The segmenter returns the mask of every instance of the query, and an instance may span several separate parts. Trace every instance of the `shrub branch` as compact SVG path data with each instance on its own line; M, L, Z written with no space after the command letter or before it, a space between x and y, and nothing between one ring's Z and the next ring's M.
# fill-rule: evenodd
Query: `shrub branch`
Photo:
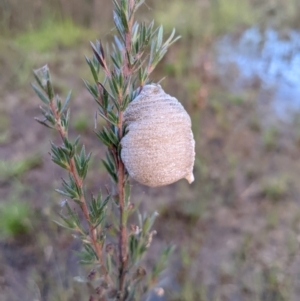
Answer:
M92 58L86 57L86 61L90 69L94 82L84 81L86 88L97 103L98 113L105 121L105 125L95 131L98 138L107 148L106 158L102 161L113 182L113 187L108 189L108 196L103 197L101 193L88 199L84 183L88 170L88 166L91 154L86 154L84 144L79 150L79 137L73 143L68 136L68 131L70 114L69 105L71 92L63 102L54 92L49 70L47 65L33 72L37 85L31 84L34 90L42 102L41 108L43 119L35 119L44 126L57 130L62 140L62 145L58 146L51 142L51 160L68 172L69 179L62 179L62 189L56 189L60 194L78 204L83 214L84 223L66 201L65 206L68 215L61 215L62 223L56 222L62 226L73 231L82 242L83 249L79 254L82 263L92 265L93 269L85 281L89 283L89 288L94 288L90 296L91 301L97 294L97 300L133 301L142 299L148 294L150 290L160 285L159 278L160 273L166 266L166 259L173 249L168 247L154 266L152 270L146 270L143 266L143 258L151 244L153 236L156 232L151 230L157 214L148 215L139 213L129 201L130 194L127 172L121 158L121 141L126 133L126 124L124 124L124 113L129 103L135 99L146 84L150 83L150 75L169 48L179 37L175 37L174 29L167 40L163 42L163 27L154 28L154 21L147 25L135 22L134 17L136 10L143 4L145 0L112 0L114 5L114 21L117 32L110 49L106 54L101 42L91 43L93 54ZM128 226L128 217L136 211L135 224ZM98 269L100 274L98 281L94 281L95 274ZM100 82L100 71L104 76L104 80ZM108 215L108 203L112 209ZM94 282L98 283L97 287L93 286Z

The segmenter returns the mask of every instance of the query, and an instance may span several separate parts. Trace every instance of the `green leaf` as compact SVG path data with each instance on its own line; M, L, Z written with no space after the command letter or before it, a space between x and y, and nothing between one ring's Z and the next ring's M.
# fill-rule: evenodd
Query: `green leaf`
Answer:
M124 48L124 45L121 41L117 36L114 36L114 40L117 47L119 51L119 54L121 54Z
M77 155L74 157L76 171L77 171L78 174L81 178L81 168L82 168L81 166L79 157Z
M68 170L69 165L66 164L54 158L52 158L52 161L61 167L67 170Z
M110 79L108 79L108 83L111 91L114 96L114 98L116 98L117 99L119 95L119 91L120 87L118 85L116 75L114 76ZM115 104L118 110L119 110L119 104L116 102Z
M71 108L67 109L67 111L65 115L63 114L61 118L62 122L62 124L65 130L68 130L69 123L70 117L70 109Z
M109 147L113 146L112 145L109 139L103 131L95 131L95 132L97 136L101 141L103 144Z
M70 90L61 109L60 112L61 113L63 113L67 107L71 97L72 91L73 90Z
M100 64L103 68L105 67L104 62L104 57L99 52L95 45L91 42L90 43L90 44L92 48L94 54Z
M131 259L133 263L136 261L137 252L139 243L138 244L138 239L133 235L131 235L129 241L129 248Z
M112 258L110 254L107 254L106 261L106 266L108 273L112 273Z
M47 119L43 120L41 120L35 117L34 120L35 120L39 123L51 129L53 129L55 128L51 126L46 123Z
M85 243L83 245L83 250L79 252L76 252L80 259L80 263L83 264L94 264L96 260L97 261L98 261L98 257L96 253L93 248L89 244Z
M58 111L60 112L61 110L62 105L61 100L59 96L60 95L56 95L55 97L56 101L56 106Z
M57 221L53 220L53 222L57 224L57 225L61 227L69 230L73 230L73 227L68 226L61 223Z
M119 13L121 9L117 0L113 0L114 8L114 10L118 13Z
M69 193L63 190L57 189L55 189L55 191L64 196L69 197L67 198L72 198L72 195Z
M125 185L125 203L128 204L130 200L131 188L130 184L128 181Z
M175 29L173 28L172 32L169 37L165 42L163 46L169 46L169 45L173 38L175 34Z
M126 32L128 32L129 28L128 26L128 22L127 18L126 9L122 8L120 12L120 19L122 23L122 25Z
M103 130L106 134L107 136L110 140L113 145L118 146L119 144L119 139L116 133L115 134L111 128L104 127Z
M50 102L53 98L54 96L54 93L52 85L50 80L51 79L47 80L47 91ZM49 76L50 78L50 75Z
M90 84L88 81L83 79L85 85L87 89L93 97L94 99L98 101L99 94L98 93L98 89Z
M66 180L62 179L62 185L63 189L62 190L58 189L56 189L57 192L74 200L76 203L81 204L81 200L80 199L82 195L82 191L81 190L77 185L72 175L69 174L69 181L67 182Z
M154 266L152 270L152 280L155 281L161 272L166 268L170 255L174 252L175 248L174 246L168 246L162 253L158 261Z
M115 172L107 162L108 161L102 160L103 164L110 175L116 184L118 181L117 174Z
M94 66L90 59L89 58L85 56L86 62L87 62L89 66L95 82L97 83L98 81L98 76L97 71Z
M160 26L158 32L157 38L156 49L157 49L161 48L162 44L163 36L163 28L164 27Z
M120 36L125 43L125 31L121 21L121 19L118 14L114 11L113 14L114 23L117 29Z
M117 58L114 54L110 56L112 57L111 58L115 67L116 68L120 69L122 67L122 63L120 61L119 62Z
M96 200L92 195L92 200L89 206L91 219L93 224L93 228L97 228L99 224L103 223L105 221L106 215L107 205L110 199L110 195L108 195L103 201L102 198L101 194L100 192Z
M113 96L111 95L110 94L103 84L102 85L99 81L98 85L99 84L102 90L102 96L101 94L102 100L102 104L104 109L107 110L108 110L109 102L109 96L113 101Z
M31 85L38 97L42 100L44 104L49 105L50 102L48 97L41 91L40 91L32 82Z
M107 118L104 114L99 111L99 115L105 120L111 124L115 125L116 127L118 124L118 119L112 118L110 114L109 118Z
M33 73L36 81L42 90L44 91L44 86L38 75L36 70L34 70Z

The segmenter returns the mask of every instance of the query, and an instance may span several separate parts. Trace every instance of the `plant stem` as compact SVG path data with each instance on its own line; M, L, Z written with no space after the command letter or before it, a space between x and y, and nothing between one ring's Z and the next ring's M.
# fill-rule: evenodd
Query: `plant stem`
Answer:
M92 225L89 214L87 203L84 194L83 183L83 179L79 177L76 171L75 163L74 158L71 158L69 164L69 172L73 177L75 181L81 192L81 196L80 200L81 202L80 207L83 213L84 217L88 224L89 230L89 237L96 253L100 266L101 271L105 277L105 278L109 284L112 284L112 281L105 267L103 259L102 246L100 242L98 242L97 235L97 229ZM60 135L63 140L67 138L67 133L64 129L61 124L61 120L59 112L56 108L53 100L50 100L50 109L52 110L55 120L56 128Z
M124 300L124 291L123 293L125 279L128 260L127 248L128 242L125 214L125 168L121 158L119 158L118 167L118 186L120 218L119 223L120 223L119 246L120 265L119 274L119 290L121 294L121 300ZM128 24L128 30L125 34L125 41L124 64L124 74L127 78L131 73L131 68L128 59L127 53L130 53L131 49L132 35L132 29L134 17L134 12L135 0L129 0L129 11L131 15ZM118 128L119 137L119 141L121 141L123 133L123 113L121 110L119 113ZM119 99L119 103L122 104L122 99Z
M119 221L120 225L119 246L120 269L119 270L119 291L121 292L122 296L121 298L123 298L123 293L122 293L124 285L124 283L126 272L128 256L127 253L127 233L125 215L125 203L124 186L125 182L124 179L125 175L124 173L125 171L123 162L119 159L118 178L118 183L119 203L120 217Z

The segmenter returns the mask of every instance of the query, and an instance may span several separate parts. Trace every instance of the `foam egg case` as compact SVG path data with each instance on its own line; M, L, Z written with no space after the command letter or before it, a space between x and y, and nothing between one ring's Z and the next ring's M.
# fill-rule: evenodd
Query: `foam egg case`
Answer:
M129 104L124 113L124 122L127 126L127 134L121 139L121 157L126 169L131 177L142 184L153 187L168 185L184 178L190 183L194 181L193 168L195 157L195 143L191 127L191 118L177 99L165 93L160 85L154 84L145 85L140 94Z

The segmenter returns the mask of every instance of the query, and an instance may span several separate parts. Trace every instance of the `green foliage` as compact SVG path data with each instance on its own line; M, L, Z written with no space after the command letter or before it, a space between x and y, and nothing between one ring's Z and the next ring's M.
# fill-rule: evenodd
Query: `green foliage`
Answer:
M30 223L31 210L28 204L23 201L13 200L9 200L0 204L0 235L4 237L15 237L19 235L26 234L30 231L31 224Z
M251 8L250 1L245 0L239 1L241 0L213 0L212 3L212 13L214 20L216 23L215 25L217 32L222 32L230 30L235 26L240 24L247 25L252 25L258 18L260 16L258 12Z
M272 177L265 180L262 184L262 193L269 199L274 202L279 201L283 199L288 195L289 189L289 185L288 178L285 176L279 176L275 177Z
M15 40L16 44L23 49L27 50L31 50L43 52L49 51L61 46L65 47L69 47L75 44L80 40L89 36L93 35L92 31L83 28L73 23L70 19L66 19L63 21L56 21L53 19L48 19L42 24L40 28L31 30L23 33L17 36Z
M41 163L41 158L39 155L35 154L28 157L23 158L19 160L15 161L0 160L0 181L6 181L13 177L17 177L21 176L29 170L40 165Z
M259 18L260 14L255 10L251 9L249 0L216 0L210 1L205 4L201 1L187 4L188 3L178 0L170 2L159 2L157 10L155 14L158 21L162 23L167 30L171 30L175 24L179 32L185 37L196 36L208 37L209 36L214 36L231 30L236 26L241 24L246 25L252 25Z

